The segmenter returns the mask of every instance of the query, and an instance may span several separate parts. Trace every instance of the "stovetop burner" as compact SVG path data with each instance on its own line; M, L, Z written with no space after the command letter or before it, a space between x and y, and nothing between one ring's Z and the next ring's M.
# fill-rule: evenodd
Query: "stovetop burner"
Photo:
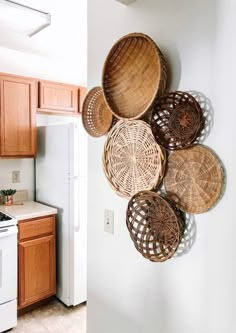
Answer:
M0 223L4 221L7 221L12 219L12 218L1 212L0 213Z
M9 214L1 211L0 212L0 229L7 227L13 226L17 225L17 219L13 217L8 215Z

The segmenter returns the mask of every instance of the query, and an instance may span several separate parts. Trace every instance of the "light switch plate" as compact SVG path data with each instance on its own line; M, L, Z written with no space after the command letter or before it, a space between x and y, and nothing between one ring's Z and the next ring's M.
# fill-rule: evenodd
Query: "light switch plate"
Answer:
M104 231L110 233L114 234L114 212L113 210L105 209L104 212Z
M20 183L20 171L12 171L12 183Z

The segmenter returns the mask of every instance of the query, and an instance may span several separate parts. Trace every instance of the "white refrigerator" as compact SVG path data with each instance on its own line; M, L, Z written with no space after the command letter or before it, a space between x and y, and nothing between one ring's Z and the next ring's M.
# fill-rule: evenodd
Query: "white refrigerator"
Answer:
M56 295L58 299L68 306L74 306L86 301L86 259L87 201L87 196L86 139L83 135L83 130L81 124L69 123L70 124L43 126L37 128L37 157L35 161L36 197L36 201L52 206L58 209L56 221L57 238L57 290Z

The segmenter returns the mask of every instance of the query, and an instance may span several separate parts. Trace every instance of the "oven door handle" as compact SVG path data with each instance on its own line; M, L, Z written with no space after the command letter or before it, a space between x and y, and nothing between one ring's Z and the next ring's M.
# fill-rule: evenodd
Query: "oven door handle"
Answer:
M17 227L15 226L10 226L12 227L3 228L5 227L1 228L0 229L0 238L11 236L17 234Z

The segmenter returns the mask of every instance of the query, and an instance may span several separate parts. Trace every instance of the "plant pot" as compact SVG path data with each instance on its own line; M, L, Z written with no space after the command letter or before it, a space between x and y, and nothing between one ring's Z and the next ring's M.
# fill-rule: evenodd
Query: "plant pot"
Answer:
M13 203L13 195L7 195L9 196L4 196L4 204L7 205L12 205Z

